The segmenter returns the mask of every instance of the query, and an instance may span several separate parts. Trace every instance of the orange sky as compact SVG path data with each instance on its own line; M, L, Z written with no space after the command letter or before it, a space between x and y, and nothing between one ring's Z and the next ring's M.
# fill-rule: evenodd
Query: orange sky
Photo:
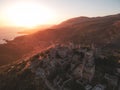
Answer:
M80 16L91 16L89 17L98 16L102 16L106 15L115 14L120 12L120 0L84 0L0 0L0 26L16 26L31 27L43 24L57 24L67 19Z

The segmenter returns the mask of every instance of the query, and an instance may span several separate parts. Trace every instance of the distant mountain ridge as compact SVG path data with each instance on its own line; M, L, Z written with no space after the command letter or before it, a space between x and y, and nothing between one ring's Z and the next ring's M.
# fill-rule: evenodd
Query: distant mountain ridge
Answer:
M70 19L62 23L51 28L47 29L43 31L39 31L33 34L20 37L17 38L12 41L8 41L8 43L6 44L0 45L0 61L1 65L4 64L8 63L21 58L21 57L25 55L33 52L37 52L49 46L54 43L58 42L60 43L73 42L74 44L78 44L89 45L93 44L97 47L106 49L106 48L114 50L115 49L120 49L120 41L119 43L120 37L120 14L115 14L117 15L113 15L102 17L94 17L90 18L86 17L79 17Z
M101 46L102 47L109 44L113 44L116 39L120 37L120 23L119 25L120 18L120 14L116 14L118 15L113 15L102 17L89 18L85 17L81 17L75 18L65 21L54 28L54 30L47 30L41 33L41 32L36 33L36 36L40 34L42 35L42 33L44 37L40 37L39 36L40 40L58 41L63 42L63 41L67 42L65 41L71 41L77 43L82 43L89 44L93 43L97 45L97 46ZM119 24L116 24L117 23Z

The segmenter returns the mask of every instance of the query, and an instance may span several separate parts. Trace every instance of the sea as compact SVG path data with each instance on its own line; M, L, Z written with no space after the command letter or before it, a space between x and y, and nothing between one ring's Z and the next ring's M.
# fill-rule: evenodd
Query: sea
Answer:
M0 44L2 44L6 43L6 40L12 40L17 37L20 36L24 35L26 34L21 34L17 33L20 31L18 30L13 30L15 29L11 30L13 29L0 29Z

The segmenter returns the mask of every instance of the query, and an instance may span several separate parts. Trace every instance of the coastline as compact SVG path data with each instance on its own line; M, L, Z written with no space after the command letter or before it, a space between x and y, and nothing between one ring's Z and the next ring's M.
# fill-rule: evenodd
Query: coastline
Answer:
M11 41L18 37L23 36L28 34L22 33L16 32L18 33L15 33L9 37L9 35L4 37L0 38L0 44L7 44L7 42Z

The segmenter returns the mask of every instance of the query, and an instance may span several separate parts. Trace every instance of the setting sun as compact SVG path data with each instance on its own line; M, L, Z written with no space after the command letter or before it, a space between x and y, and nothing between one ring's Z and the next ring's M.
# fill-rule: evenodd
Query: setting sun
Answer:
M55 16L55 14L48 8L39 4L31 2L32 3L24 2L18 2L20 3L15 3L7 8L6 7L5 14L7 15L7 19L12 25L22 27L32 27L42 24L50 23L50 22L52 23L51 19L52 20L53 20Z

